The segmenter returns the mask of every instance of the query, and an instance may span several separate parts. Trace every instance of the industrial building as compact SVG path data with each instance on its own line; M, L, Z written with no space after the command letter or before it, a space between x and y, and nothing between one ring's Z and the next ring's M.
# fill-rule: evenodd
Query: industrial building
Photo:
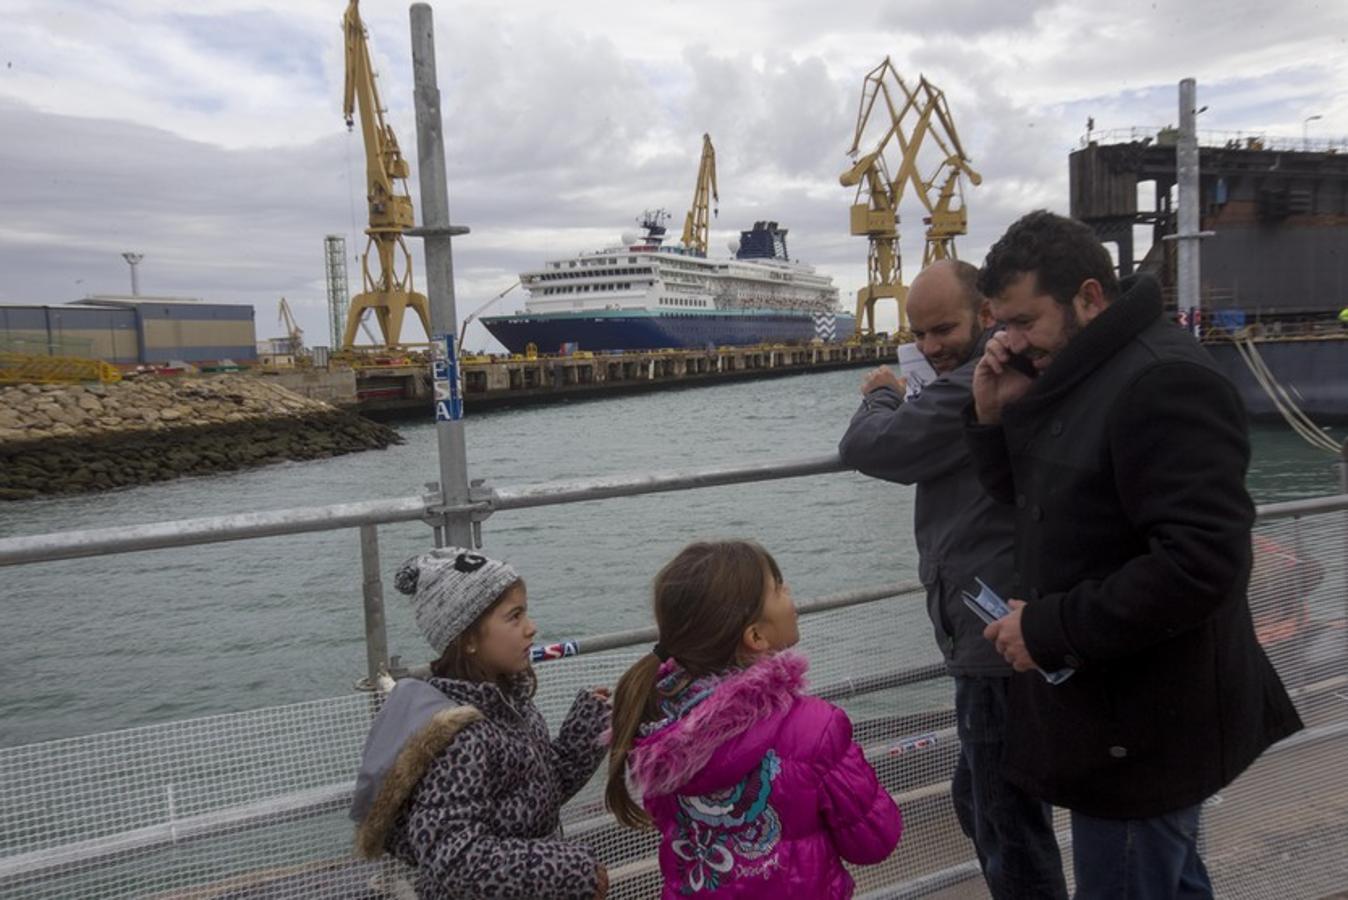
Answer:
M96 295L64 305L46 306L32 305L0 306L0 351L37 356L53 356L97 359L120 366L165 364L176 360L196 364L231 360L239 364L257 361L254 309L251 305L209 303L193 299L138 296Z

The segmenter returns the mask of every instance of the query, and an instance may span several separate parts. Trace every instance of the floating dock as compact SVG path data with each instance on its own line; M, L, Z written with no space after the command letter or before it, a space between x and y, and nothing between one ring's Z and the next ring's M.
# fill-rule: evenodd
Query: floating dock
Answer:
M870 342L726 347L713 350L658 350L612 353L578 353L567 356L525 356L465 357L462 363L465 406L469 411L593 397L877 365L896 359L896 341L883 340ZM376 416L430 409L432 393L428 365L422 364L361 366L355 369L354 397L345 398L363 414ZM286 387L303 392L302 375L296 383L286 382Z

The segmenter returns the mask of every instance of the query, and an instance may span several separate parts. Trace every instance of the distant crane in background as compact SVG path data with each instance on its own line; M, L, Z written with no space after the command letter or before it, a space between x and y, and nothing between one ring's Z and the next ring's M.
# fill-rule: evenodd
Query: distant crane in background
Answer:
M303 338L303 330L298 324L286 299L281 296L278 307L278 324L283 326L286 330L290 354L297 362L306 355Z
M898 227L900 202L909 183L928 214L923 266L937 259L956 258L955 237L967 233L967 213L963 201L962 175L977 186L982 177L972 169L948 110L943 93L922 76L911 90L887 58L866 75L852 144L848 152L855 164L839 177L843 187L858 187L850 218L851 234L868 237L868 284L858 292L856 311L857 334L875 335L874 311L877 300L892 299L897 303L899 328L906 327L906 285L903 280ZM884 111L878 117L886 130L871 152L858 156L870 118L878 98L884 99ZM918 155L928 138L939 150L939 161L929 178L924 179L918 169ZM897 145L898 164L892 177L885 156L892 144Z
M366 30L360 18L357 0L351 0L342 20L345 37L345 70L344 115L348 129L352 129L358 103L366 155L369 217L368 242L362 257L363 292L352 298L342 340L342 350L351 349L366 311L374 310L386 347L399 346L404 314L409 307L418 314L428 336L430 332L428 298L412 289L412 259L402 235L414 225L414 209L405 183L410 170L391 127L385 123L369 52ZM372 247L376 250L379 267L377 279L370 274L369 255ZM402 272L397 272L396 259L401 254Z
M683 245L697 251L704 258L708 248L709 226L709 199L719 205L717 188L714 147L708 134L703 134L703 146L693 201L686 218L682 238ZM716 216L720 213L716 206L711 206L711 215Z

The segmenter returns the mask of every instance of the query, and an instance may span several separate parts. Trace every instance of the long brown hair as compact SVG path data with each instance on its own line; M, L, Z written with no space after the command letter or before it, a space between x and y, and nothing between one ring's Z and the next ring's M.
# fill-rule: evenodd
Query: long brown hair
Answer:
M509 585L477 619L447 646L439 657L430 666L432 674L437 677L476 682L487 682L495 680L503 689L517 683L521 679L525 679L527 684L527 696L532 698L537 688L536 675L532 667L517 675L503 675L493 679L481 665L477 656L468 652L467 648L470 643L480 640L485 621L517 587L523 588L526 582L521 578Z
M762 615L767 577L782 583L781 571L772 556L754 541L737 540L691 543L661 569L654 581L654 612L662 651L677 662L689 679L721 672L737 663L744 630ZM626 762L641 724L660 719L656 687L661 661L653 651L637 661L620 679L613 696L610 756L604 803L621 823L631 828L649 825L649 817L626 789Z

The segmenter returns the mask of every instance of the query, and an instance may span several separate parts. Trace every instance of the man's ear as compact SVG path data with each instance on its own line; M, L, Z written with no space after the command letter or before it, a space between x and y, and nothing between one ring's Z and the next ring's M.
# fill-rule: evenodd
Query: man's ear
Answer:
M990 301L985 298L980 305L977 317L981 329L986 330L994 325L996 320L992 313Z
M1107 308L1109 304L1099 280L1088 278L1082 283L1081 287L1073 299L1073 304L1079 319L1084 323L1088 323Z

